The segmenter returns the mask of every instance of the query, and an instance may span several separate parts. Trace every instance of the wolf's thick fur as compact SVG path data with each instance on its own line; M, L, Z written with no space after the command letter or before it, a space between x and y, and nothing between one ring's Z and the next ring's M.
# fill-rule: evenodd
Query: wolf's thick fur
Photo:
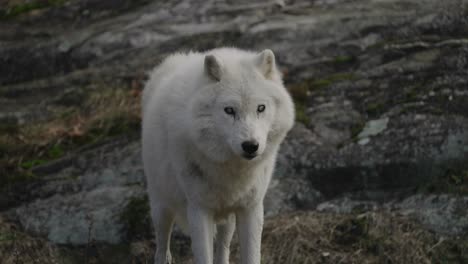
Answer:
M143 123L142 134L143 160L157 242L155 264L171 263L171 256L169 248L171 230L174 221L191 235L195 264L228 264L230 242L236 225L240 242L241 264L260 264L260 249L263 220L263 201L274 167L279 146L293 125L294 119L294 109L292 101L282 83L281 77L276 67L274 54L271 50L255 53L232 48L221 48L202 53L175 54L167 58L152 73L143 93ZM216 242L213 250L213 238Z

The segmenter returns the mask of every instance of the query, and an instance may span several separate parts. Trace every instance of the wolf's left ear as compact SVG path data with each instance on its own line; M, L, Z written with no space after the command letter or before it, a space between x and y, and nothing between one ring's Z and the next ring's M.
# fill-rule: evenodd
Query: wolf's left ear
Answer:
M257 57L256 60L256 64L260 71L265 77L267 79L271 79L273 76L276 70L276 66L274 53L270 49L266 49L260 53Z

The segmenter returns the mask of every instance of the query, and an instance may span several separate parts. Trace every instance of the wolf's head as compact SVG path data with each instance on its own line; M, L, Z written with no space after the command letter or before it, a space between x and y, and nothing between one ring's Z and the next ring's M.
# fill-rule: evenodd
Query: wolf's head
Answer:
M191 100L192 121L196 129L192 133L197 148L210 158L220 162L235 158L241 158L247 160L260 159L267 153L275 150L293 124L294 116L294 110L292 102L282 83L280 74L276 67L274 53L270 50L266 50L258 54L243 52L232 49L223 49L213 54L208 53L204 58L204 81L207 85Z

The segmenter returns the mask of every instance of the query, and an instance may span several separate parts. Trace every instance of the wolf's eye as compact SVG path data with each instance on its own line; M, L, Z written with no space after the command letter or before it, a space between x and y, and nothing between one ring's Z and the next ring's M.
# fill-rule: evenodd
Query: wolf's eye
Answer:
M265 105L261 104L262 105L258 105L257 111L260 113L265 111Z
M235 112L233 108L231 107L225 107L224 110L226 114L231 115L235 115Z

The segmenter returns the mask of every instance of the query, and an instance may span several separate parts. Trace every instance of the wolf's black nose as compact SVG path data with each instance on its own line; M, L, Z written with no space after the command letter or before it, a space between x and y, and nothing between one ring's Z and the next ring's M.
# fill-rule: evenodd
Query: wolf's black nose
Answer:
M254 154L258 149L259 145L257 141L246 141L242 143L242 148L246 153L250 154Z

